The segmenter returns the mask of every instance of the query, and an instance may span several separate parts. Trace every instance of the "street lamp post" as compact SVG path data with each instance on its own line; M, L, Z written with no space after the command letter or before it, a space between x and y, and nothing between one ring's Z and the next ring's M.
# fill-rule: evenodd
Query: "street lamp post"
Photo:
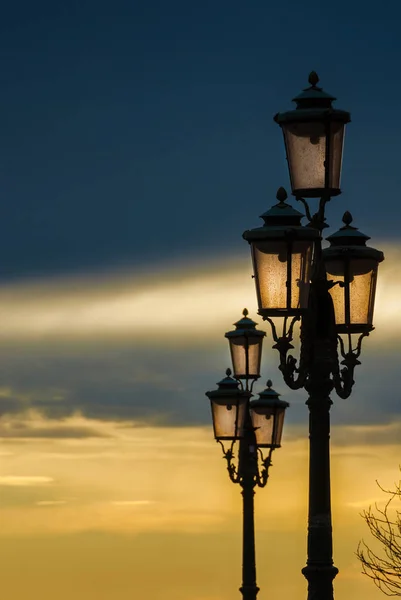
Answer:
M273 449L280 447L285 413L288 403L279 399L279 394L273 390L271 381L267 381L267 387L256 400L251 400L253 383L260 377L260 368L263 338L266 333L256 329L256 323L247 317L248 312L245 308L242 318L235 325L236 329L225 334L229 341L234 374L227 368L226 377L219 381L217 389L206 393L210 400L215 438L221 444L230 480L242 487L243 507L243 540L242 585L240 589L244 600L256 600L259 589L256 582L254 507L254 496L256 486L263 488L267 482ZM235 462L234 448L237 441L239 445L237 466ZM267 458L263 454L264 448L268 449ZM224 447L226 442L230 443L229 448Z
M332 102L336 99L317 86L318 77L313 71L309 78L310 86L294 99L297 109L275 115L275 121L281 126L284 136L292 193L303 205L309 222L307 226L301 226L302 214L285 202L288 196L282 187L277 194L278 204L262 215L265 225L242 234L251 246L259 314L271 324L274 347L280 355L279 368L287 385L292 389L304 388L308 394L310 451L307 563L302 571L308 582L308 600L333 600L333 580L339 570L333 565L330 487L330 455L329 450L331 393L333 388L342 399L352 394L354 367L359 364L362 340L373 328L373 312L378 265L384 258L383 253L365 245L369 238L351 225L352 217L347 211L343 218L344 226L329 237L330 247L322 249L322 231L326 228L325 207L330 198L341 193L340 182L343 142L345 126L350 120L350 113L333 108ZM294 326L297 321L301 322L300 334L301 344L299 363L291 354ZM313 215L307 201L318 197L318 209ZM276 329L277 317L283 317L282 333Z

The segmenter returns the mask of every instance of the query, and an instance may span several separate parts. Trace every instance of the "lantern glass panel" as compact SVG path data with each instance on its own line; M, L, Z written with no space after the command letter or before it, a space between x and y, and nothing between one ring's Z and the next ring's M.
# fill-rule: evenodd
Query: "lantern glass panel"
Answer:
M276 414L275 421L275 429L274 433L273 446L275 447L279 447L281 446L281 442L283 430L285 411L285 409L278 409Z
M350 291L350 324L372 324L373 320L374 299L375 295L377 267L377 262L369 259L356 259L350 261L349 271Z
M325 157L327 149L326 142L326 123L321 121L283 123L283 128L292 188L294 193L298 190L304 191L303 195L308 196L308 190L311 196L317 195L326 187L336 189L340 188L340 183L344 130L344 123L334 121L329 124L329 157ZM326 164L328 168L327 173L328 178L326 183ZM312 191L316 189L316 195Z
M336 324L338 327L351 325L355 332L358 331L354 328L359 325L364 326L372 326L378 264L376 260L368 259L357 258L349 260L335 260L326 262L327 278L336 282L342 282L343 286L336 285L330 289L330 293L333 300Z
M261 309L276 309L284 310L307 308L310 279L310 272L312 248L312 241L295 241L290 244L286 241L269 240L269 241L253 242L253 259L259 307ZM291 272L289 284L290 292L288 297L287 275L290 253L291 251Z
M247 336L232 337L230 339L230 346L234 375L238 379L245 378L246 375L251 378L260 376L260 366L262 349L263 337L261 336L255 337ZM247 353L248 355L248 370L247 367Z
M346 323L345 312L345 299L344 276L345 266L344 261L338 260L334 260L325 262L327 275L327 279L337 283L329 290L333 301L336 325L341 325Z
M255 430L255 436L257 445L261 447L272 447L274 432L275 410L274 408L263 409L253 408L251 404L250 412L251 414L252 424Z
M329 187L332 188L339 189L341 181L341 174L343 150L344 143L345 127L344 123L334 122L330 125L331 134L330 149L331 155L329 175Z
M230 404L229 402L213 400L211 402L212 414L215 438L218 439L234 440L243 437L243 429L245 417L246 402L233 398L234 403Z

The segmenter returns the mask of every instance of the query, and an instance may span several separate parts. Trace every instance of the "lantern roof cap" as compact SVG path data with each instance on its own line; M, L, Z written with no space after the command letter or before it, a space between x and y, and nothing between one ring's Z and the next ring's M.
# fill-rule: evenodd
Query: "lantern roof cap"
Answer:
M326 238L332 245L341 245L345 244L358 245L366 246L366 241L371 238L365 234L361 232L355 227L351 225L353 218L350 212L346 211L343 216L342 221L345 224L340 229Z
M283 240L291 237L298 240L303 240L307 239L311 240L316 239L320 235L317 229L307 226L301 226L301 219L305 216L284 201L287 199L287 192L282 186L277 191L276 198L280 201L260 216L264 221L264 225L260 227L245 231L242 236L250 243L255 240L272 239Z
M276 114L274 120L279 124L287 122L300 121L320 120L328 115L331 120L347 123L350 121L350 113L346 111L333 108L332 104L337 98L326 92L320 87L317 86L319 78L315 71L311 71L308 79L310 86L306 88L291 100L297 104L296 109Z
M276 196L278 203L274 205L260 216L265 221L265 225L282 223L291 221L291 224L301 225L301 220L304 216L301 212L295 209L289 204L284 201L288 198L286 190L282 187L277 190Z
M279 399L280 394L275 391L272 387L272 381L268 380L266 389L259 393L259 398L255 400L251 401L251 407L258 408L287 408L289 405L289 403L285 401Z
M334 233L326 238L330 243L330 247L323 250L323 256L328 259L347 255L362 258L372 259L381 262L384 260L383 252L367 246L365 242L371 238L351 225L353 219L350 212L346 211L343 216L343 220L344 226Z
M217 383L219 389L233 389L238 388L239 384L237 380L231 377L232 372L230 368L227 368L226 371L226 377L225 377Z
M256 328L257 323L248 317L248 311L245 307L242 313L244 317L234 323L236 329L228 332L224 336L228 338L242 336L244 335L252 337L263 337L266 335L264 331L258 330Z
M336 98L319 87L317 85L319 78L316 72L312 71L309 75L308 81L311 86L304 88L302 92L293 98L293 101L297 103L297 108L309 108L312 103L314 107L316 105L330 107L332 103Z
M226 371L226 377L225 377L217 383L218 388L214 390L206 392L206 396L211 400L219 401L219 399L223 400L225 398L238 396L236 397L248 398L252 395L250 392L244 391L239 387L239 381L231 377L232 372L229 367Z

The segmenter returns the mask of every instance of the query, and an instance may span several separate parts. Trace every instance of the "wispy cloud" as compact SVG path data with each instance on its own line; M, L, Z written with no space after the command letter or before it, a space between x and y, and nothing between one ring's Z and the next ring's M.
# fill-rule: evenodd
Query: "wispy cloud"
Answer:
M0 476L0 486L6 486L21 487L46 485L54 482L53 478L45 476L37 476L11 475Z
M44 500L36 502L36 506L42 507L57 506L61 506L67 504L67 501L65 500Z
M120 501L110 501L113 506L125 507L140 506L147 506L155 503L155 501L149 500L124 500Z
M134 273L114 274L106 273L102 276L53 280L14 284L2 288L0 295L3 316L0 337L4 341L14 339L91 339L101 336L122 338L135 337L144 343L167 342L174 336L174 342L190 339L194 344L212 336L231 316L236 317L245 305L255 313L256 304L250 260L247 256L204 265L196 264L178 268L170 267L146 277ZM395 274L401 252L398 246L386 247L386 260L380 268L376 313L376 322L393 332L401 327L398 317L401 284Z

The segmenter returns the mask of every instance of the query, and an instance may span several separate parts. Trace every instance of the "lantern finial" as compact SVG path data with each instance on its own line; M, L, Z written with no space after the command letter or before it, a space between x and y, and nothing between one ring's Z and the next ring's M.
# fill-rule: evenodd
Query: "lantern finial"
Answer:
M286 190L282 187L280 187L277 192L276 196L277 200L279 200L280 203L284 203L285 201L288 197Z
M353 218L350 212L348 211L346 211L343 216L342 220L345 225L345 226L349 226L353 220Z
M228 369L227 367L226 372L227 377L230 377L232 373L231 369L229 367Z
M268 383L266 384L269 389L273 386L271 385L273 385L271 380L270 379L266 382Z
M316 72L314 71L312 71L309 75L308 82L310 83L312 87L316 87L317 83L319 82L319 78Z
M248 317L247 316L249 313L247 308L244 308L242 313L244 317Z

